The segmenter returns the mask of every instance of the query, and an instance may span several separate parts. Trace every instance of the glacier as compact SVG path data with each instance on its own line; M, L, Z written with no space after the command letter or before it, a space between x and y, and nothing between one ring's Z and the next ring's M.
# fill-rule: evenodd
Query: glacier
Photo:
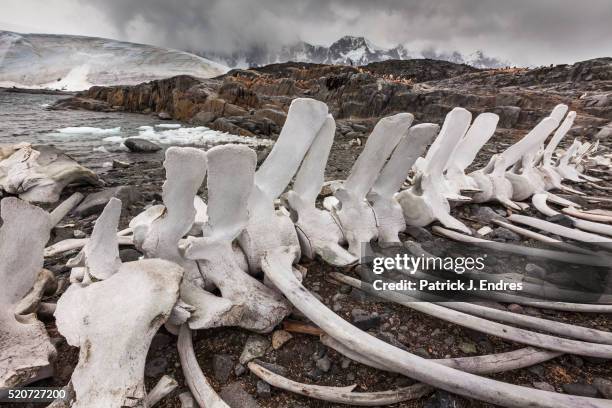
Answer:
M229 71L228 67L216 62L187 52L142 44L125 42L102 38L68 35L40 34L23 34L7 31L0 31L0 87L42 88L70 91L84 90L95 85L105 86L112 85L132 85L148 81L180 75L189 75L201 78L215 77Z

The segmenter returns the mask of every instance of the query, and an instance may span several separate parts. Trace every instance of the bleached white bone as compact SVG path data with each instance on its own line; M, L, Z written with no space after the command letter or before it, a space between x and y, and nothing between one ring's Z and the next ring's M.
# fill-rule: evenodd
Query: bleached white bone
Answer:
M543 152L542 158L542 162L538 169L541 173L546 184L546 191L554 188L561 189L561 184L562 178L559 173L555 170L552 156L558 145L563 138L571 128L574 122L576 116L576 112L572 111L567 114L565 119L556 131Z
M79 180L93 184L99 184L97 175L92 171L80 165L70 157L52 146L32 146L28 144L20 144L16 146L0 148L3 152L0 156L0 192L4 191L11 194L17 194L22 199L27 201L49 203L57 202L63 189L69 184Z
M300 243L302 255L313 260L316 254L322 257L324 261L333 265L344 266L351 264L357 261L356 257L339 245L344 239L342 230L329 212L316 208L315 202L324 182L324 172L336 129L335 122L332 116L328 115L306 155L298 172L292 190L287 193L287 200L289 207L293 213L295 226Z
M303 98L298 98L293 100L289 108L287 118L277 141L264 162L257 171L255 175L255 184L249 199L249 220L246 227L239 237L238 241L247 258L250 272L256 272L261 270L261 260L266 250L282 245L288 245L296 250L295 257L291 262L295 261L300 258L298 237L291 220L285 213L275 211L274 202L286 188L298 169L307 152L327 118L328 109L325 103L311 99Z
M351 406L376 406L396 404L405 401L418 399L432 392L433 388L423 384L417 384L391 391L373 392L353 392L356 385L341 387L336 387L313 385L301 383L286 378L269 370L254 362L249 362L248 367L253 374L270 384L278 388L308 397L330 402L343 404L347 404Z
M44 253L44 257L50 257L64 253L70 251L83 248L89 241L89 238L84 238L80 239L71 239L63 240L45 248ZM134 245L133 238L132 236L118 236L117 239L118 244L122 246L129 246Z
M279 270L275 268L280 262L275 257L286 258L285 248L279 248L267 255L263 265L265 272L279 289L287 296L291 303L328 334L360 354L370 356L397 372L436 387L473 398L505 406L518 408L529 404L543 408L572 408L579 406L594 408L611 407L608 402L596 399L564 395L508 384L466 373L431 362L390 345L360 330L328 309L305 289L294 277L290 268Z
M590 221L606 223L612 223L612 213L606 212L594 212L598 210L587 211L583 211L570 207L562 209L563 213L579 218L584 219Z
M80 348L79 361L72 375L71 381L77 397L70 407L105 408L117 408L142 404L145 397L144 369L147 352L154 335L167 318L177 300L183 271L178 265L164 260L152 259L122 264L119 271L105 280L92 283L88 286L71 285L59 300L55 314L58 329L70 345Z
M399 242L399 232L405 230L406 224L401 207L395 197L409 173L416 159L422 155L426 147L431 141L439 129L438 125L427 123L411 127L407 134L403 136L367 196L372 206L376 220L378 231L378 238L380 242Z
M178 383L171 377L164 375L157 383L153 389L149 392L147 394L145 398L147 407L151 407L158 403L162 399L173 391L178 387Z
M41 209L15 198L5 198L0 203L0 213L4 222L0 229L0 381L0 393L8 388L25 385L34 380L49 377L52 373L51 362L55 355L55 349L51 343L44 325L37 319L35 314L23 315L16 315L18 304L33 286L43 266L43 248L49 238L52 222L50 215Z
M402 113L380 119L367 139L366 145L354 164L346 181L333 194L338 199L338 203L332 210L332 214L340 225L348 244L348 251L358 257L361 252L361 245L366 244L378 237L378 232L376 220L372 207L366 200L366 195L374 185L383 167L402 137L406 134L414 118L410 113Z
M240 312L239 319L232 313L230 321L214 321L215 325L235 325L258 332L269 332L285 317L291 312L290 306L283 300L282 296L242 270L235 259L232 243L245 227L248 221L248 212L247 207L253 184L256 162L256 153L244 145L225 145L212 148L207 153L209 171L207 179L208 197L208 222L203 228L204 237L198 238L188 237L184 255L189 259L197 261L200 272L206 280L211 281L220 291L223 298L230 301ZM190 328L207 328L201 324L203 319L198 315L198 320L190 321ZM205 314L209 310L203 309L199 314ZM209 322L213 319L207 318L203 320Z
M585 220L578 218L570 217L575 227L585 231L612 236L612 226L600 223ZM532 201L537 210L549 217L561 214L554 210L547 205L547 194L537 194L532 197Z
M117 234L117 230L121 213L122 205L121 201L115 198L111 198L94 225L91 237L78 255L67 262L68 267L80 269L74 273L82 278L78 280L87 285L94 279L99 280L107 279L113 274L117 272L121 264L119 256L119 247ZM71 281L74 281L71 275Z
M396 197L402 208L406 224L416 226L425 226L437 220L447 227L460 230L470 235L470 229L461 222L450 215L450 206L447 199L447 194L450 190L445 184L443 172L457 144L468 129L471 119L471 113L463 108L456 108L447 114L441 130L436 139L444 142L432 153L426 161L425 167L416 175L414 184L410 189L400 192Z
M456 194L463 190L478 191L478 186L475 181L465 174L465 170L474 160L477 154L485 143L492 137L496 129L499 120L499 116L493 113L483 113L477 116L465 135L460 141L452 155L452 157L445 169L446 173L446 177L451 187Z
M59 205L50 213L52 225L56 225L74 208L82 201L84 197L83 194L77 192L73 194Z
M531 217L514 214L508 217L510 221L533 227L541 230L547 232L578 241L590 243L609 249L612 249L612 238L604 237L603 236L574 229L566 227L546 221Z
M218 395L207 380L199 366L193 346L191 330L184 324L180 329L178 341L177 345L182 368L185 375L185 380L193 396L200 407L213 408L230 408Z

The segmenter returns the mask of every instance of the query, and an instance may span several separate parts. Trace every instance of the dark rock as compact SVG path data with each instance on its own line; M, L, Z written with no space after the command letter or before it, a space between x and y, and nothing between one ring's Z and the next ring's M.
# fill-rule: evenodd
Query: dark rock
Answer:
M558 224L562 226L570 228L574 228L574 222L571 218L564 214L558 214L547 218L547 221Z
M222 388L221 392L219 394L222 399L232 408L260 408L259 404L256 401L249 393L245 391L243 384L240 382L234 382Z
M212 361L213 373L216 379L222 384L227 382L234 367L232 356L223 354L217 354L213 356Z
M260 118L267 118L273 122L277 125L282 127L284 125L287 115L283 111L276 109L267 108L265 109L260 109L255 112L255 117Z
M139 251L136 250L131 248L127 248L119 251L119 256L122 262L133 262L139 260L142 255Z
M212 122L218 117L214 112L206 111L201 111L196 114L191 120L191 124L196 125L207 125Z
M351 292L352 288L351 286L343 284L339 288L339 293L344 294L348 294Z
M506 241L520 241L520 236L512 231L506 228L502 227L498 227L494 229L493 230L490 234L491 237L499 239Z
M587 397L596 398L598 395L598 390L592 385L584 383L575 383L573 384L566 384L562 385L564 392L568 394Z
M314 381L319 381L321 378L323 374L318 368L314 368L305 373L306 377Z
M475 344L469 341L464 341L459 343L458 347L463 353L468 354L476 354L477 352L477 348Z
M355 308L351 311L352 319L353 324L357 327L363 330L369 330L367 329L375 328L379 326L381 322L380 316L376 313L370 313L363 310Z
M117 160L113 160L112 163L112 167L115 169L121 169L128 168L130 167L130 163Z
M157 357L146 362L145 369L145 376L150 377L157 377L164 373L168 365L166 358L161 357Z
M525 312L522 306L517 304L511 304L507 306L508 311L519 314L525 314Z
M593 380L593 384L605 399L612 399L612 380L610 380L602 378L594 378Z
M125 208L135 201L137 201L140 195L137 190L137 189L131 186L121 186L117 187L109 188L99 192L88 195L73 212L76 215L80 217L86 217L101 212L111 198L117 198L121 200L124 208Z
M503 217L498 214L491 208L486 206L479 205L477 206L472 206L472 210L471 213L472 217L485 224L490 224L492 220L496 219L499 220L503 220Z
M239 363L235 366L234 370L234 374L238 377L244 375L246 372L247 371L245 366Z
M499 122L498 126L504 128L514 128L518 122L521 112L521 108L516 106L496 106L491 111L499 115Z
M269 384L261 380L258 380L256 386L257 394L259 398L270 398L271 396L271 389Z
M602 127L594 137L597 140L603 140L607 141L612 138L612 124L608 126Z
M149 153L156 152L162 149L162 148L154 143L149 141L145 139L137 138L129 138L124 141L125 146L132 152L139 153Z

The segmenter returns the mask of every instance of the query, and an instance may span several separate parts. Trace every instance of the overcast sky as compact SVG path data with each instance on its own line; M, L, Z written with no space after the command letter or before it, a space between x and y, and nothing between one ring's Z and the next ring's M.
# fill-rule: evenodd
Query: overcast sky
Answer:
M568 63L596 57L612 56L612 0L322 0L0 0L0 29L25 32L63 33L106 37L182 49L203 50L233 50L255 45L273 45L292 42L299 39L317 44L327 45L344 35L362 35L381 46L388 47L401 43L413 50L431 48L441 51L457 51L468 53L481 48L486 54L520 65L541 65L553 63Z

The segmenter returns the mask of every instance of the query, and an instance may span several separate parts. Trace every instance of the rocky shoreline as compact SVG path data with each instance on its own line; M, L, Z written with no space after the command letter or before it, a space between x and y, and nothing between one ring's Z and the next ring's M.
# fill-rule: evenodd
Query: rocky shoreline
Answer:
M495 153L503 150L559 102L568 103L579 115L565 143L578 136L611 146L605 130L612 128L612 59L599 59L567 66L526 70L478 70L428 60L379 62L362 68L289 63L232 72L219 78L204 80L183 76L132 86L96 87L56 103L55 109L85 109L156 114L160 119L174 119L240 135L275 138L283 125L289 103L294 97L305 96L326 102L337 119L336 135L325 174L328 181L345 178L362 149L366 136L380 117L402 111L413 112L419 122L440 122L453 106L463 106L475 114L490 110L501 115L500 130L482 150L473 166L480 167ZM247 343L262 351L257 356L267 367L297 381L335 386L358 385L357 392L390 390L414 383L408 378L362 366L321 345L317 336L290 331L284 325L268 335L255 335L242 329L228 328L195 332L194 343L199 363L215 389L235 407L342 407L277 390L257 379L239 361ZM383 340L427 359L487 354L518 349L519 345L453 325L402 307L377 301L363 292L331 281L327 276L336 269L317 261L301 263L308 271L304 285L337 314ZM505 382L571 394L612 398L612 367L608 361L568 355L525 369L490 376ZM129 220L149 206L161 203L161 188L165 178L161 153L158 161L143 161L134 153L129 163L118 163L101 177L104 187L71 187L64 191L63 198L76 191L102 197L120 194L124 204L119 228L125 228ZM186 388L176 349L176 338L163 329L156 335L148 355L146 369L147 389L151 389L163 374L176 378L182 391ZM508 311L605 330L612 326L610 316L554 312L509 304ZM62 387L68 381L78 358L78 350L67 345L50 319L45 324L58 349L55 374L45 385ZM67 217L53 232L52 243L74 237L89 236L101 207ZM506 214L498 204L456 207L452 214L476 230L487 224L492 214ZM492 405L437 391L431 396L396 407L488 407ZM413 239L425 246L441 245L445 239L434 236L429 228L409 228L402 240ZM46 260L45 266L66 283L70 272L65 265L74 252ZM500 226L492 236L502 242L521 242L521 238ZM179 407L178 391L162 401L158 407ZM121 248L123 261L136 260L141 254L130 248ZM591 195L606 195L581 183L570 186ZM295 312L289 320L309 325L303 316ZM602 186L612 186L612 176L604 174ZM264 160L266 149L259 150L258 161ZM359 268L345 272L359 275Z

